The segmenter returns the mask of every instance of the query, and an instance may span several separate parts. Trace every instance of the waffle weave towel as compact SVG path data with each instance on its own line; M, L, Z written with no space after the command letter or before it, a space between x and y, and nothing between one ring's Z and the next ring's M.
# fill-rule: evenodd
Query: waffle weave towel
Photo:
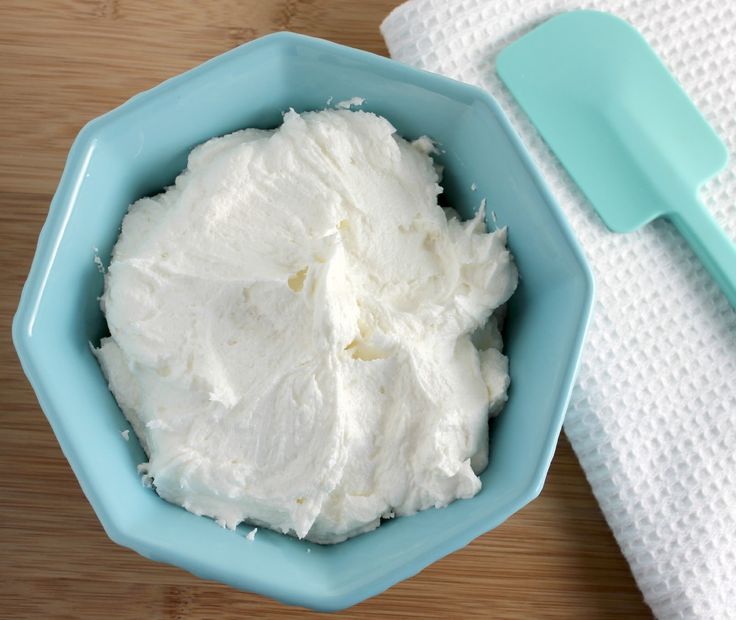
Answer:
M494 56L507 44L550 16L572 9L591 8L612 12L629 21L644 35L725 142L731 154L736 153L736 2L729 0L411 0L395 9L380 26L393 59L481 86L497 98L524 141L577 234L596 276L597 298L592 325L564 428L648 604L659 618L736 618L736 314L671 224L661 220L629 235L609 233L494 74ZM736 157L727 169L701 190L701 198L733 240L736 236Z

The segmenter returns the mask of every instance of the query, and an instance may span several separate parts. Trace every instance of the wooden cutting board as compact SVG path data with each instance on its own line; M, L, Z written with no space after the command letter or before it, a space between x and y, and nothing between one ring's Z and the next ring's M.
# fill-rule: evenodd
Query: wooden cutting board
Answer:
M176 568L153 563L109 541L82 494L21 371L10 340L10 323L43 221L72 139L84 123L137 93L247 40L277 30L289 29L382 54L387 54L377 26L398 1L322 0L197 2L112 0L4 0L0 5L0 482L0 618L233 618L304 617L306 612L196 578ZM347 618L545 618L650 617L567 441L562 438L542 497L502 526L407 581L343 614Z

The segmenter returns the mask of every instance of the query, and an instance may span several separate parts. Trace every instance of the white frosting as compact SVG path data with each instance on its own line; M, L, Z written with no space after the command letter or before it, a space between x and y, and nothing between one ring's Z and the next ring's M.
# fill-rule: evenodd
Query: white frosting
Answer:
M470 337L513 292L518 280L503 230L486 234L482 213L465 223L436 204L440 188L426 138L412 144L400 138L387 120L369 113L342 109L302 114L286 113L282 127L274 131L249 129L209 141L191 151L187 169L165 193L137 201L126 215L106 278L102 304L111 334L96 351L111 389L150 458L140 469L162 497L232 528L244 520L319 542L336 542L378 526L381 518L407 514L477 494L488 453L488 411L496 411L506 399L508 373L494 319L473 337L487 350L479 354Z
M352 98L338 102L335 107L343 109L349 109L352 107L359 107L365 103L365 99L360 97L352 97Z

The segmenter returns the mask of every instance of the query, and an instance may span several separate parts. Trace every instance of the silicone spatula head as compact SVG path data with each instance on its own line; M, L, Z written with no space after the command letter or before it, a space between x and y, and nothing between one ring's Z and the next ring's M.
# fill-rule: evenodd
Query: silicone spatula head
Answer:
M659 216L667 216L678 228L736 309L736 247L697 199L698 186L718 172L727 162L726 148L639 33L626 22L609 14L592 11L575 11L552 18L504 49L497 58L497 72L537 129L610 229L626 233Z
M727 150L640 34L626 22L610 14L592 11L573 11L551 19L507 47L497 57L497 72L609 228L618 232L630 231L659 216L669 214L678 207L668 196L673 191L695 191L701 183L719 171L727 162Z

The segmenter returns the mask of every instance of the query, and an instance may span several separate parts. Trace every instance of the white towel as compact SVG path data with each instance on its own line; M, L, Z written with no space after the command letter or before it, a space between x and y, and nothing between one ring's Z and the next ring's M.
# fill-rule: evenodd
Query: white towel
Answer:
M736 618L736 314L671 224L661 220L635 233L622 235L609 232L574 185L495 75L494 56L507 44L550 16L576 8L606 10L626 19L644 35L733 153L736 149L736 2L732 0L465 0L411 0L394 10L380 26L393 59L486 88L499 101L529 149L576 233L592 266L597 284L597 300L589 336L564 428L648 604L659 618ZM701 198L732 239L736 238L736 157L727 169L701 191Z

